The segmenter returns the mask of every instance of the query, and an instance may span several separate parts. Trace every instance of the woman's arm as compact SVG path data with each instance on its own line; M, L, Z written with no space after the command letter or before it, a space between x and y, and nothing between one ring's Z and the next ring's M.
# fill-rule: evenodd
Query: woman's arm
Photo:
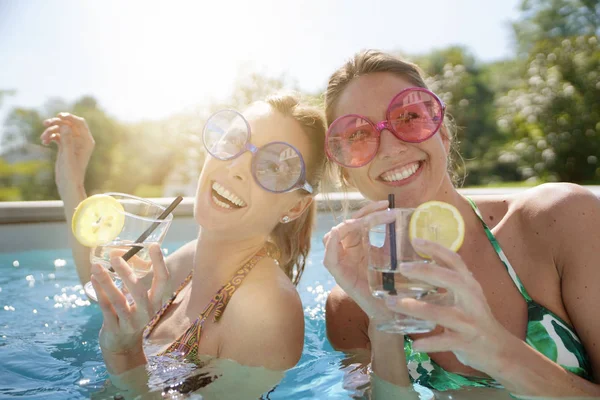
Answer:
M63 201L65 217L69 231L68 235L77 272L82 285L90 280L90 249L82 245L75 239L71 230L71 224L74 211L78 204L87 197L84 186L84 177L95 143L87 124L83 118L67 113L59 113L57 117L44 120L45 131L40 135L41 144L48 145L53 142L57 145L58 151L55 166L55 179L59 194Z
M527 396L600 396L600 386L567 371L507 331L493 316L481 288L458 254L433 243L425 241L414 241L419 251L430 255L439 266L433 265L416 269L404 269L403 274L415 279L420 279L437 286L446 288L454 292L455 304L451 307L428 304L412 299L401 299L396 306L398 311L415 317L434 321L445 328L445 333L413 341L413 348L418 351L431 352L452 351L462 363L486 373L501 383L512 394ZM600 301L600 266L598 252L600 244L600 203L590 192L577 185L545 185L525 202L533 219L528 223L539 225L536 230L551 238L551 246L545 245L544 251L553 251L562 284L562 296L570 318L588 353L592 362L593 373L597 382L599 371L600 350L598 343L600 328L596 306Z
M404 336L399 334L391 334L375 330L375 321L370 321L368 315L337 285L328 296L326 307L326 317L327 335L330 342L336 350L350 352L366 349L370 354L371 366L373 371L380 379L401 387L412 387L409 379L404 349ZM392 318L391 314L381 318Z
M368 330L369 328L369 317L352 298L346 294L340 286L335 286L328 295L325 307L326 327L327 338L334 349L340 351L350 351L371 348Z
M590 359L594 381L600 385L600 315L598 309L600 305L600 200L587 190L575 185L561 185L561 189L570 192L564 200L559 201L552 214L556 217L548 220L549 225L556 219L556 234L553 234L556 263L561 277L561 285L562 299L570 319Z
M571 321L589 357L591 363L593 383L569 372L517 339L503 357L504 361L499 366L505 373L513 392L531 395L547 394L560 395L600 396L600 320L598 312L600 301L600 200L589 191L577 185L563 184L549 184L539 187L527 206L535 217L532 222L538 232L543 232L550 241L556 267L561 280L562 300ZM509 367L510 360L521 356L520 368Z

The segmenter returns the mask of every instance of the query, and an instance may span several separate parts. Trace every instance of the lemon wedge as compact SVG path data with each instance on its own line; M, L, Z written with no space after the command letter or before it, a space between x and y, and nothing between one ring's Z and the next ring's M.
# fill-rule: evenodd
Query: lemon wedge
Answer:
M464 240L465 232L465 223L458 209L452 205L441 201L429 201L416 208L410 219L409 234L411 241L416 238L423 239L435 242L455 252L459 250ZM423 258L428 256L419 253Z
M72 230L74 235L78 242L87 247L93 247L109 243L115 239L121 232L123 228L125 220L124 209L120 202L108 195L99 194L88 197L79 204L75 210L72 221Z

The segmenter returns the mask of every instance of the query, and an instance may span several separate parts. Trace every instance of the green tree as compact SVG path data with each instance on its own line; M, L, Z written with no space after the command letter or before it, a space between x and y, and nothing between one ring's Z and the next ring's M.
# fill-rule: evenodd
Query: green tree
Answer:
M115 149L119 147L126 133L126 131L122 124L109 115L98 105L96 100L93 97L87 96L81 98L72 105L70 112L85 119L94 137L95 143L95 148L89 163L85 179L86 189L91 193L99 192L109 190L107 183L113 175L113 170L114 166L113 159Z
M465 165L468 173L464 184L479 184L497 165L496 159L491 155L501 139L495 120L495 109L493 103L495 94L491 87L485 66L478 63L473 55L463 47L453 46L445 49L434 51L424 56L416 57L416 62L427 73L426 83L444 102L457 127L458 149L466 164L457 163L459 177L463 175Z
M598 160L600 152L600 46L596 36L580 36L575 38L564 39L548 52L548 48L551 42L544 40L538 43L533 51L538 51L528 64L527 80L522 86L509 92L499 100L501 111L500 126L512 140L506 150L504 157L517 159L524 177L538 177L544 180L557 180L583 183L600 180L600 164Z
M513 29L517 43L519 54L527 59L539 42L544 40L559 41L566 38L591 35L600 36L600 1L596 0L523 0L520 6L521 16L513 25Z
M600 89L600 45L598 41L600 30L600 0L524 0L521 6L521 18L513 25L521 59L527 60L523 65L524 79L510 90L498 96L499 116L499 126L509 142L501 156L502 161L517 162L522 177L585 183L600 180Z
M29 143L39 143L38 139L44 129L42 116L37 110L19 107L16 107L10 111L4 123L4 133L1 139L0 146L5 149Z
M112 152L119 142L124 133L122 126L103 111L92 97L83 97L70 106L57 110L52 107L46 109L52 109L52 114L36 110L19 107L10 111L4 123L4 133L1 144L4 152L14 160L8 165L11 170L10 187L17 189L21 200L40 200L59 199L55 183L53 166L56 158L56 151L48 150L40 145L39 137L44 130L43 119L55 115L56 111L67 111L85 118L94 136L96 147L88 168L86 179L86 187L89 192L103 191L105 183L112 174ZM52 103L54 106L67 104L62 101L54 99ZM32 157L40 159L33 162Z

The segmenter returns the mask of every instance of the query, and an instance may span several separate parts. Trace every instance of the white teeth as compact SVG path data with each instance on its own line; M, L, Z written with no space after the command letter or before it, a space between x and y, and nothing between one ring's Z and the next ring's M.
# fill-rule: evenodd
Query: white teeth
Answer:
M213 195L212 198L215 203L220 206L227 209L231 209L232 207L229 205L223 202L222 202Z
M401 169L387 172L381 176L384 181L391 182L406 179L411 176L417 171L419 167L419 162L409 165L411 166L406 166Z
M223 186L216 182L213 182L212 189L235 205L242 207L246 205L244 201L236 195L223 187ZM222 202L216 203L220 205L226 205L228 209L232 207ZM214 195L212 199L215 199Z

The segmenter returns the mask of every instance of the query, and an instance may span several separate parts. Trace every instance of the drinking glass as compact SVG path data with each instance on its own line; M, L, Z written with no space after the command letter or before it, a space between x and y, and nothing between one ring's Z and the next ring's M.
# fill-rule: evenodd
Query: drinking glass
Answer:
M411 208L396 208L391 210L393 214L393 222L386 224L373 223L367 226L366 231L363 236L368 253L368 281L371 292L375 298L384 299L395 317L391 320L380 321L377 325L378 330L393 333L422 333L432 331L435 327L435 323L419 319L393 311L393 304L403 298L412 298L426 301L428 297L433 299L438 292L437 287L421 281L408 278L401 274L401 267L406 264L416 267L433 264L433 260L422 257L412 246L409 233L410 221L415 209ZM429 223L428 211L421 211L420 219L425 222L426 229L435 230L435 226ZM430 237L435 239L435 232L432 232Z
M90 262L99 264L108 270L117 287L124 292L129 302L133 302L131 295L127 293L122 281L110 265L111 258L118 256L127 258L132 253L136 253L126 261L139 279L150 273L152 264L148 248L153 244L161 244L173 219L172 212L163 219L158 218L166 209L162 206L143 198L121 193L104 193L114 198L122 205L123 210L117 210L124 215L124 225L118 236L109 242L101 244L91 249ZM87 282L84 286L85 293L92 299L97 301L97 296L91 282Z

